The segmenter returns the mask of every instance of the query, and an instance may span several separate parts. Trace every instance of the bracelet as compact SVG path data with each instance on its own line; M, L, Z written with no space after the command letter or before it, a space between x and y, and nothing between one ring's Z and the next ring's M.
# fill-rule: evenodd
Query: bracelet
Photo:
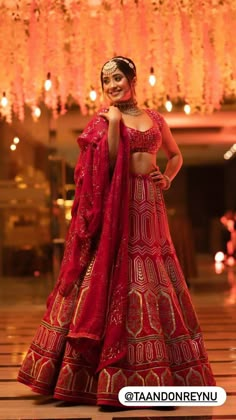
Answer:
M166 181L166 185L164 189L163 187L163 190L168 190L170 188L171 184L171 180L167 175L163 174L163 178L164 177Z

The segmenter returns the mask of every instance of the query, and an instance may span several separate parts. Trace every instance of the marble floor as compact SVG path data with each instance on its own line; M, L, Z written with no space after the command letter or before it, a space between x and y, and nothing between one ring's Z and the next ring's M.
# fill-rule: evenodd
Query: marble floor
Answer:
M179 407L174 411L167 412L148 409L129 410L112 413L101 412L97 407L70 405L34 394L31 390L16 381L17 372L26 351L44 310L44 302L52 286L52 281L51 277L21 278L1 278L0 299L0 419L30 420L49 419L59 420L64 419L72 420L129 419L197 419L227 419L231 420L236 419L236 268L225 268L222 274L215 274L214 265L210 258L200 258L199 263L199 277L191 280L191 294L203 330L206 346L218 386L223 387L227 393L227 400L223 406L215 407Z

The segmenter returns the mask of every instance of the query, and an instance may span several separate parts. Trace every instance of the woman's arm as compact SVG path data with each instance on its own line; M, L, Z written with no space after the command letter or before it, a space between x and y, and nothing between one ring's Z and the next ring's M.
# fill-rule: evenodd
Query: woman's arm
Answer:
M108 112L102 112L98 114L100 115L107 119L108 123L108 145L109 149L110 167L114 167L115 164L118 151L120 136L120 121L122 116L120 111L117 107L113 106L110 106Z
M165 120L163 120L162 135L162 147L167 157L168 161L165 170L163 174L158 171L153 172L151 175L153 179L161 188L166 189L170 187L171 182L179 171L182 165L183 161L182 155L176 142L172 135L172 134Z
M165 171L164 170L164 175L166 175L170 178L171 182L179 171L183 163L183 160L182 155L176 142L172 135L172 134L166 122L164 120L163 124L162 133L162 147L168 159L168 160Z

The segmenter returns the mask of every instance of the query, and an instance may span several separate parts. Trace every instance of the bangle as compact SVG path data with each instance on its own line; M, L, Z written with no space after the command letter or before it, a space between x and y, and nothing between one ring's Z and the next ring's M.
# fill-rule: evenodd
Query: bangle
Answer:
M163 174L164 179L165 177L166 185L163 189L164 190L168 190L170 188L171 184L171 180L167 175Z

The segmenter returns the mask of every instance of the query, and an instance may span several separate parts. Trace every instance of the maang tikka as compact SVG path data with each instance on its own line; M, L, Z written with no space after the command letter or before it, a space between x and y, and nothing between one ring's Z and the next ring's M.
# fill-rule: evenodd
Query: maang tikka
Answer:
M102 73L107 74L105 75L109 75L111 74L118 68L117 63L114 59L113 59L105 63L105 64L102 69ZM128 65L136 74L135 69L135 68L132 62L131 63L128 59L120 57L116 57L116 60L124 61L124 62L128 64Z
M113 73L117 68L117 63L115 61L111 60L106 63L105 64L102 70L102 74L103 73L107 75L109 75Z

